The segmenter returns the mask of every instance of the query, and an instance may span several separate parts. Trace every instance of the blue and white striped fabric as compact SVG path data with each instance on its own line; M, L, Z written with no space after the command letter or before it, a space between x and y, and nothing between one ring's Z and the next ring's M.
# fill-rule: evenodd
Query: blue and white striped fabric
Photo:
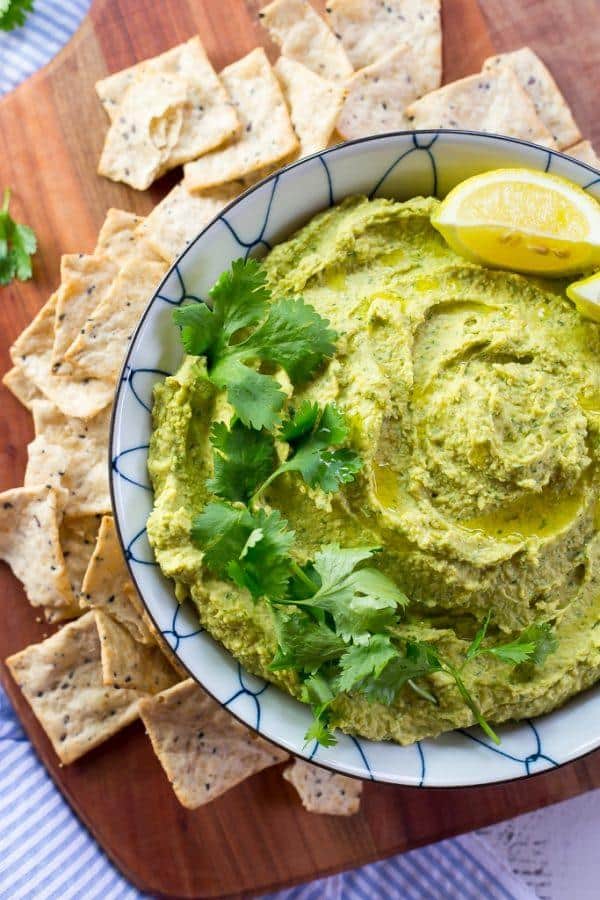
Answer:
M5 696L0 689L0 900L117 900L143 897L113 867L65 802L34 753ZM535 895L514 875L483 840L471 835L450 840L378 863L272 895L270 900L482 900L535 900ZM53 57L77 28L89 5L89 0L36 0L34 13L29 16L25 27L9 34L0 33L0 95L9 91Z
M25 27L7 33L0 31L0 95L6 93L53 58L76 30L90 5L90 0L35 0L34 10L28 17Z

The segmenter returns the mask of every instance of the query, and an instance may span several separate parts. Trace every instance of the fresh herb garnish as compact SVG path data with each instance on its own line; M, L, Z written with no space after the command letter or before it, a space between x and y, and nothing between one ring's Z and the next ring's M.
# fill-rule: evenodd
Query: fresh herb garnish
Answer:
M10 192L7 188L4 192L3 206L0 210L0 285L9 284L15 277L22 281L30 279L32 274L31 256L35 253L37 246L35 234L30 227L15 222L9 214Z
M33 10L34 0L0 0L0 30L9 31L21 26L25 24L28 14Z
M182 328L182 340L187 353L206 356L208 377L219 389L225 389L236 414L244 424L256 429L271 428L276 424L286 396L275 376L258 370L260 366L277 366L285 371L294 386L308 380L323 361L334 354L336 334L314 308L300 299L283 298L272 302L264 270L254 259L234 261L230 270L222 274L210 292L212 308L201 302L176 309L173 320Z

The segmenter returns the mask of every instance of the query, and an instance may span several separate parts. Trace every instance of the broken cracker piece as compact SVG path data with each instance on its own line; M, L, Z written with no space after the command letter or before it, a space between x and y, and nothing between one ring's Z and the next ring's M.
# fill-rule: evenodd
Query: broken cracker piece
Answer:
M337 122L337 129L344 138L351 139L368 135L412 128L405 112L406 107L424 94L435 89L439 83L440 70L421 62L418 52L408 44L401 44L373 64L357 72L348 82L346 99Z
M154 639L138 600L134 585L131 581L118 538L112 516L104 516L101 522L96 544L88 565L82 584L81 603L84 608L98 609L107 613L127 629L136 641L146 644L154 644Z
M74 600L59 538L59 522L60 518L58 494L54 489L42 486L12 488L0 494L0 558L7 562L15 575L22 583L29 602L33 606L60 608L70 605Z
M358 0L328 0L326 8L333 30L340 40L355 70L378 63L389 50L397 45L408 44L419 64L408 73L417 80L427 75L430 80L437 81L429 90L438 87L441 82L442 52L442 31L440 15L440 0Z
M506 66L513 70L522 86L534 104L537 114L552 136L558 149L562 149L580 140L581 136L567 103L549 70L535 52L527 46L514 51L501 54L488 58L483 64L483 72Z
M259 11L260 21L269 32L274 41L280 46L282 55L295 60L322 77L332 81L343 82L353 73L353 67L342 45L328 25L306 0L275 0Z
M147 74L134 81L127 90L107 134L98 167L98 173L114 181L121 181L139 190L146 190L168 167L168 161L181 133L187 94L186 83L181 77L158 74Z
M362 781L325 770L318 766L296 758L291 766L285 767L283 777L292 784L300 796L303 805L308 811L321 814L350 816L358 813L363 785Z
M204 193L191 194L183 184L177 184L152 211L142 225L142 231L148 242L163 259L170 264L184 251L186 247L221 210L224 206L238 195L243 190L243 186L239 181Z
M299 148L280 86L263 49L258 47L246 56L221 71L221 77L241 121L242 130L238 140L221 149L210 153L184 166L184 187L191 191L205 190L251 174L264 167L278 162Z
M553 138L537 114L533 103L521 86L517 77L510 68L499 66L497 68L450 83L422 97L407 108L406 114L413 129L439 128L470 129L503 134L539 143L549 147L556 146Z
M299 156L305 156L326 148L334 128L344 100L345 90L343 85L324 79L293 59L282 56L277 60L274 68L289 108L292 124L300 143Z
M104 612L96 609L95 616L100 640L103 682L116 688L131 688L153 694L164 691L181 680L158 645L141 644L134 639L128 630Z
M87 420L66 416L53 404L44 399L33 401L33 412L36 437L28 446L28 462L25 474L25 485L45 484L66 489L67 495L64 510L66 515L75 516L93 515L109 512L111 508L108 480L108 438L111 409L107 407L95 417Z
M110 737L137 717L140 698L145 696L138 691L108 687L103 684L100 656L100 645L94 614L88 613L41 643L32 645L8 658L6 664L52 744L62 763L71 763Z
M288 754L254 734L238 722L215 701L207 695L195 681L189 679L140 703L140 713L156 754L172 785L176 795L184 807L194 809L213 800L242 781L267 767L278 764L288 758Z
M116 119L128 88L135 82L143 81L147 76L159 74L181 78L186 86L186 100L180 134L167 159L168 168L190 161L219 146L237 134L239 127L239 120L224 87L208 59L200 38L196 36L188 41L170 49L164 53L109 76L96 84L96 90L105 109L112 121Z

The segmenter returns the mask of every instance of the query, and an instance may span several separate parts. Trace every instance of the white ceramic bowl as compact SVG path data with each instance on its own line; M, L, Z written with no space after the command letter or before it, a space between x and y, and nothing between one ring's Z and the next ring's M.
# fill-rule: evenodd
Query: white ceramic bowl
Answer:
M295 163L263 181L234 201L199 235L170 270L149 303L132 342L116 396L111 443L111 484L115 517L130 571L149 613L182 664L203 687L239 719L288 750L339 771L367 779L419 786L466 786L527 776L572 760L600 745L600 686L580 695L561 709L542 718L500 728L501 747L493 746L478 728L454 732L407 747L340 735L336 747L304 746L304 735L311 718L309 709L270 684L246 673L232 656L200 629L193 608L177 605L171 584L163 577L153 557L144 528L153 503L146 466L151 426L152 385L177 369L182 355L179 332L172 322L172 309L188 299L203 299L216 278L237 257L263 253L290 234L318 212L354 193L405 199L421 194L442 196L463 178L497 167L522 166L564 175L600 199L600 172L559 153L510 138L463 132L424 131L373 137L341 145Z

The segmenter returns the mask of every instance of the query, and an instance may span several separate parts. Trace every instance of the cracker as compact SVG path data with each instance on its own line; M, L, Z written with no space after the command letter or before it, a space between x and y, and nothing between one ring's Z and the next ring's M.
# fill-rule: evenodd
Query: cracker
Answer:
M552 136L556 145L560 150L567 147L581 139L581 135L567 103L549 70L535 52L528 47L523 47L518 50L491 57L484 62L483 72L502 66L508 66L513 70L522 86L534 104L537 114Z
M2 378L2 382L25 408L31 411L33 400L41 398L43 396L34 383L30 381L23 369L18 365L12 367Z
M341 815L348 816L356 814L359 809L363 784L359 780L328 771L322 768L299 759L295 759L292 765L287 767L283 773L283 777L292 784L300 796L303 806L310 812L332 815Z
M144 311L167 268L165 261L159 258L144 240L138 242L135 254L120 270L107 294L88 319L81 333L65 353L65 360L75 367L74 371L81 375L91 376L101 372L103 381L109 387L111 398L118 378L127 349L137 325Z
M73 619L83 614L79 599L82 581L94 546L100 519L97 515L71 518L63 518L59 531L60 543L74 600L67 606L55 608L51 607L44 608L45 619L50 623L54 624Z
M196 36L187 42L177 46L162 54L103 79L96 84L96 90L109 117L113 121L128 89L135 81L141 81L150 74L172 75L183 79L186 86L186 103L180 134L169 156L168 163L169 168L193 159L215 148L238 133L239 123L237 115L220 80L209 61L200 39Z
M88 255L84 254L68 254L61 257L61 284L57 293L52 360L53 370L58 373L65 352L77 337L89 316L106 295L118 271L118 266L107 255L101 254Z
M134 585L131 581L118 538L112 516L104 516L101 522L96 544L88 565L83 581L80 600L83 607L106 612L120 624L125 627L136 641L146 644L153 644L154 640L138 600Z
M102 675L104 684L118 688L130 688L153 694L163 691L177 683L180 679L159 647L140 643L133 638L128 630L104 612L97 610L95 614L101 648Z
M111 402L114 391L114 385L86 375L57 375L53 372L52 357L54 338L54 324L58 292L55 292L30 324L16 340L10 349L11 357L15 366L19 368L24 378L28 379L39 391L45 397L55 403L64 414L86 418L93 416Z
M106 214L105 220L98 235L95 253L107 255L111 259L121 265L134 254L137 239L136 234L137 229L142 222L144 218L133 213L116 208L110 208Z
M378 62L388 49L407 43L413 50L415 59L422 61L408 72L415 78L423 75L422 69L429 67L437 81L430 90L441 84L442 50L442 33L439 0L349 0L328 0L326 7L333 30L340 40L353 66L357 70Z
M343 82L353 73L353 67L342 45L324 20L316 12L307 0L275 0L259 11L259 18L275 42L280 46L282 55L301 63L321 77L333 81Z
M470 129L507 135L536 142L550 147L554 147L554 140L537 114L533 103L521 86L517 77L510 68L499 66L497 68L450 83L416 101L405 110L413 129L433 128Z
M244 187L238 182L203 193L192 194L181 184L176 185L154 209L143 223L142 230L148 242L157 253L170 264L183 252L186 247L221 210L224 206L238 195Z
M241 133L238 140L222 149L210 153L184 166L184 186L191 191L205 190L253 173L264 167L278 162L297 150L298 145L280 86L263 49L257 48L252 52L223 70L221 76L241 123Z
M32 404L36 437L28 446L28 462L25 474L25 486L44 484L55 487L59 485L67 491L65 514L72 516L94 515L109 512L111 508L108 480L108 438L111 409L108 407L96 416L87 420L65 416L55 405L46 400L37 400Z
M146 190L168 167L168 161L181 133L187 96L186 83L181 77L158 74L145 74L128 88L119 107L118 112L107 133L97 172L114 181L121 181L139 190Z
M299 156L305 156L323 149L327 146L342 106L345 94L344 86L322 78L297 61L281 56L274 67L288 105L293 126L300 143Z
M584 140L564 150L564 152L573 157L597 169L600 169L600 160L589 140Z
M347 97L337 123L337 129L344 138L351 139L367 135L411 128L410 123L405 114L405 107L424 94L435 89L439 83L440 71L429 64L421 62L419 55L410 44L401 44L373 64L357 72L349 81Z
M8 658L5 662L51 742L62 763L71 763L110 737L137 717L139 700L144 695L137 691L111 688L103 685L100 657L100 645L94 615L89 613L40 643L32 645Z
M176 795L183 806L193 809L211 801L247 778L269 766L277 764L288 758L288 754L255 735L239 723L202 690L191 678L159 694L140 703L140 713L156 754L172 785Z
M59 526L60 512L57 492L44 486L13 488L0 494L0 558L8 563L16 577L21 581L30 604L37 607L63 608L73 604L74 600L59 538Z

